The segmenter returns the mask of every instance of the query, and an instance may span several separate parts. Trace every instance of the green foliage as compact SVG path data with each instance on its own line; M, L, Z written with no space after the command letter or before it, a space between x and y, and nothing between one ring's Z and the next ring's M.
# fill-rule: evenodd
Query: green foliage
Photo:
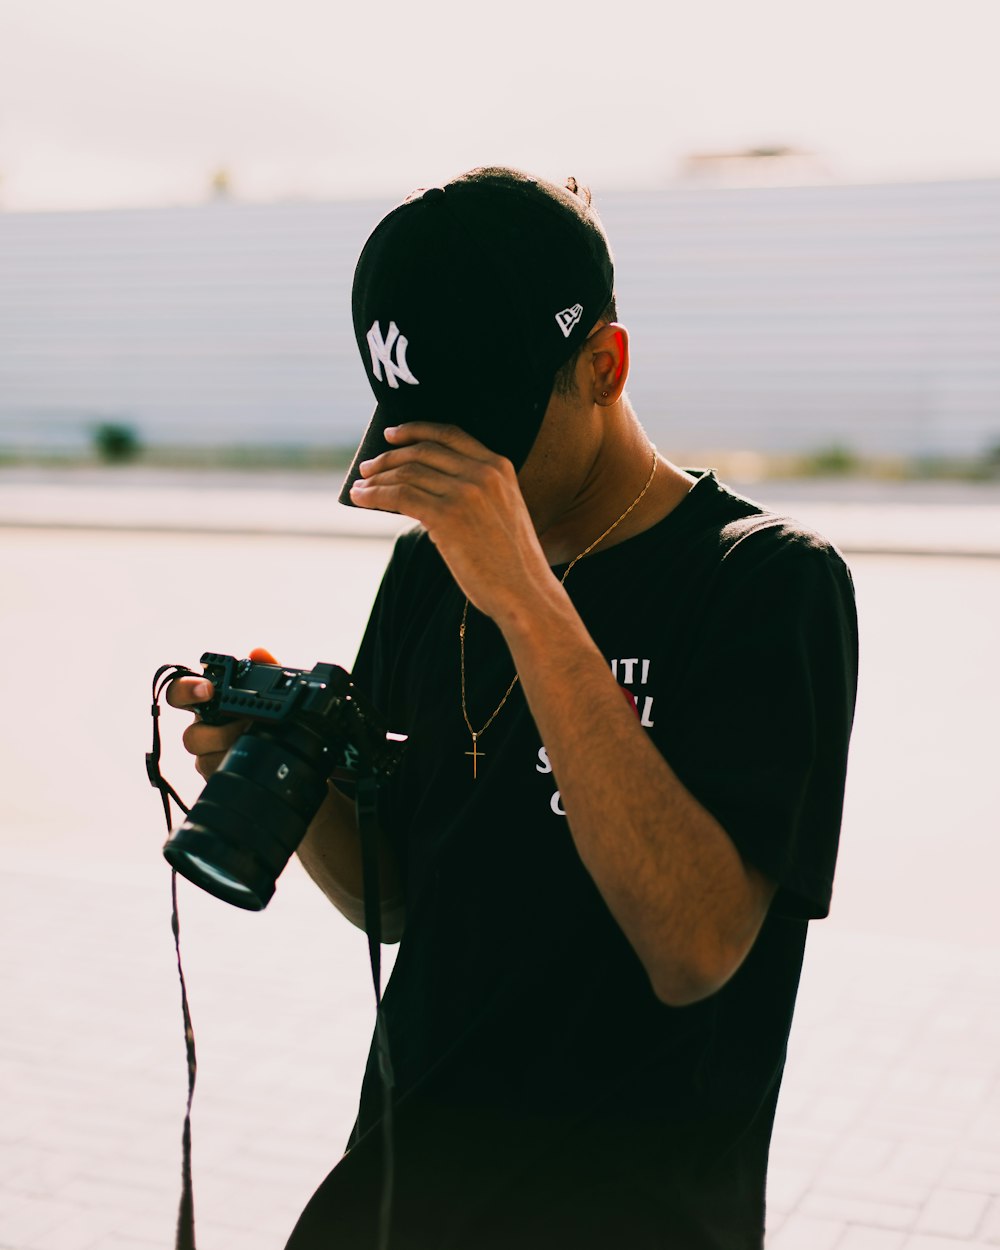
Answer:
M93 447L99 459L104 463L115 464L127 463L136 459L142 451L141 442L135 428L122 422L106 421L95 426L92 433Z
M818 450L805 459L804 468L807 476L847 476L858 472L860 465L857 455L847 447L841 444L834 444Z

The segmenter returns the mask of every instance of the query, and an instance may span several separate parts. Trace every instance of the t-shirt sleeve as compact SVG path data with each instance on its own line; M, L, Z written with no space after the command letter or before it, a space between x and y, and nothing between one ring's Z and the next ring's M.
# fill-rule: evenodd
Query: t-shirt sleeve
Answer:
M390 695L389 686L393 662L398 652L398 640L396 636L396 618L402 595L402 586L418 532L411 529L397 539L374 601L352 670L352 677L356 686L384 716L390 712Z
M386 721L387 731L400 731L403 727L392 722L393 711L391 687L393 668L399 654L399 613L406 600L406 579L419 531L410 529L397 539L374 601L352 670L352 678L356 687ZM379 786L377 798L377 811L382 830L396 846L401 870L405 873L403 850L396 837L396 776ZM354 798L354 787L349 783L338 783L338 788L350 797Z
M779 885L775 908L785 914L816 919L828 914L841 823L849 741L857 683L857 628L852 578L839 553L815 535L759 532L743 538L728 570L682 680L683 693L663 752L683 783L718 820L746 860Z

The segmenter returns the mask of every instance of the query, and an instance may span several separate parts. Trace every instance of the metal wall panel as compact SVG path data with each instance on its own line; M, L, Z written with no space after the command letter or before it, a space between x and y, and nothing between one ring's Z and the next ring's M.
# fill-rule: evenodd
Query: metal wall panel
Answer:
M726 448L806 452L838 443L857 452L930 455L976 454L1000 444L1000 181L750 189L687 189L604 196L598 203L616 251L620 315L633 335L631 395L643 421L664 450ZM93 422L108 418L133 424L147 442L159 444L351 444L373 406L350 328L350 283L356 256L386 202L226 205L110 212L0 214L0 446L85 446Z

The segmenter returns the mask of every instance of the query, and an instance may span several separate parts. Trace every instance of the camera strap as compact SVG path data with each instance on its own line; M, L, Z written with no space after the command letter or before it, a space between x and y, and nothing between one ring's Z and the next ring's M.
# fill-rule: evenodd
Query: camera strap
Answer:
M171 869L172 928L180 986L188 1078L188 1089L182 1139L182 1190L178 1213L175 1250L196 1250L195 1240L192 1167L191 1113L197 1072L196 1048L180 950L180 934L176 871ZM161 742L159 727L160 708L159 701L168 684L179 676L198 675L183 665L164 665L159 668L153 678L151 712L153 724L152 750L146 754L146 771L151 785L159 792L163 805L168 834L172 832L171 799L186 816L189 809L181 800L174 789L162 776L160 768Z
M382 1003L381 982L381 896L379 870L379 829L376 806L377 786L374 774L369 773L358 778L355 790L355 800L362 860L364 920L367 936L376 1006L376 1018L374 1039L382 1096L382 1188L380 1199L378 1248L384 1250L388 1249L394 1181L393 1105L394 1076L391 1061L387 1024Z

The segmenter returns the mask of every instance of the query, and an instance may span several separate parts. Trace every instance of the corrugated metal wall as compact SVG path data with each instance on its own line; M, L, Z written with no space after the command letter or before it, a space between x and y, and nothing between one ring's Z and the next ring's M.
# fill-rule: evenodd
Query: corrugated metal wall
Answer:
M668 413L680 444L802 450L839 442L870 452L965 454L1000 444L1000 181L684 192L612 201L604 214L617 247L623 317L634 323L637 342L633 392L657 413Z
M673 189L656 193L604 196L598 203L617 254L619 310L633 337L632 399L646 426L665 450L735 447L774 451L811 450L837 443L869 453L974 454L1000 444L1000 179L979 182L718 190ZM149 443L351 444L367 419L372 403L350 328L350 284L355 258L386 203L217 205L137 211L0 215L0 446L83 446L93 421L112 418L132 423Z

